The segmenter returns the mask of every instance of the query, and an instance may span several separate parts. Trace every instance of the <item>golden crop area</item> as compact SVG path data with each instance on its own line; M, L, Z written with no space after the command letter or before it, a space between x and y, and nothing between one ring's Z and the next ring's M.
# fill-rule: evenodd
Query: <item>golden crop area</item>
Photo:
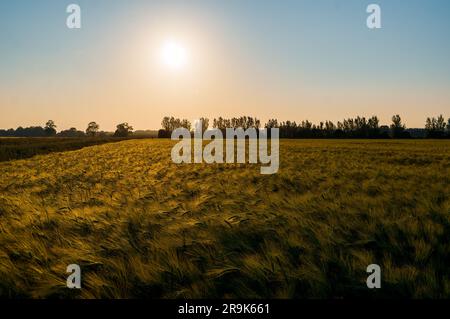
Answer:
M336 298L357 296L374 297L450 297L450 142L423 140L393 141L339 140L282 140L280 147L280 171L273 175L260 175L260 164L173 164L170 157L172 140L132 140L0 163L0 296L35 298L57 297L70 298L212 298L216 297L261 298ZM380 264L382 271L382 289L369 290L366 285L367 265ZM70 264L80 264L82 271L82 289L68 289L66 267Z

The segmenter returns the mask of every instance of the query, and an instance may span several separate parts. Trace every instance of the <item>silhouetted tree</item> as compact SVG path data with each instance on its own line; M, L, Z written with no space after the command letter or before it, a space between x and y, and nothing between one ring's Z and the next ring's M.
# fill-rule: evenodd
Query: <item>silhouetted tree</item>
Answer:
M213 128L221 129L224 133L226 129L227 128L244 128L242 129L246 130L249 128L254 128L258 130L261 126L261 121L255 117L247 116L242 116L238 118L234 117L230 119L226 119L221 117L218 118L213 120Z
M201 122L202 128L202 133L204 133L209 127L209 120L208 118L204 118L202 117L198 120Z
M278 122L278 120L276 119L269 119L267 123L265 124L265 128L269 129L273 128L277 128L279 127Z
M167 132L171 130L170 121L170 117L166 117L168 116L164 117L161 123L163 130L167 131Z
M186 120L188 119L185 119L181 120L181 127L185 128L190 131L191 129L191 125L190 121Z
M117 125L117 128L114 134L115 137L127 137L132 134L133 129L132 125L131 127L128 123L122 123Z
M165 116L167 117L164 117L161 123L162 129L158 131L158 137L161 138L170 138L171 136L172 131L178 128L185 128L189 130L190 132L191 128L191 122L186 119L184 119L180 120L179 118L169 117Z
M402 123L401 117L398 115L396 115L392 117L392 123L390 128L391 130L391 137L394 138L404 138L408 137L409 133L405 132L406 126L403 124Z
M450 137L450 117L447 122L447 136Z
M75 128L71 128L68 130L64 130L58 133L57 136L60 137L84 137L85 135L86 134L82 131L79 131Z
M26 128L18 127L15 132L13 132L12 136L23 137L43 137L48 136L48 134L43 127L28 127Z
M86 130L86 135L93 137L97 135L98 132L100 127L99 126L96 122L90 122Z
M444 118L441 114L438 118L427 118L425 126L426 133L428 138L444 138L446 135L446 123Z
M374 138L378 138L380 137L380 133L379 120L377 116L373 116L368 120L369 136L367 137Z
M44 129L46 133L47 136L52 136L56 135L56 126L53 120L48 120L46 124Z

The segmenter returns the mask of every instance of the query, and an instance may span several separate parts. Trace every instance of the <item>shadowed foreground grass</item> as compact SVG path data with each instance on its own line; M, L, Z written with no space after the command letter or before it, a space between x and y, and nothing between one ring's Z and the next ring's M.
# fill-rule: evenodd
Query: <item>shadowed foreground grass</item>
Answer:
M170 161L171 140L133 140L85 148L77 151L38 156L31 159L0 163L0 297L57 298L151 298L208 297L269 298L420 297L441 298L450 296L450 143L446 141L281 141L280 173L269 176L260 175L260 165L176 165ZM366 288L366 267L374 262L382 267L382 289L373 291ZM82 290L66 289L66 267L74 262L82 267Z

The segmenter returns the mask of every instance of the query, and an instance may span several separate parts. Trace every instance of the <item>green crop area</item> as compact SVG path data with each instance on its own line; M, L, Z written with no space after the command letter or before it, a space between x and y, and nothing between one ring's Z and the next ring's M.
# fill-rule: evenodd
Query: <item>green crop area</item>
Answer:
M260 175L260 164L173 164L170 157L173 141L171 140L131 140L88 147L74 151L60 152L0 163L0 297L49 298L267 298L335 298L356 297L379 298L450 298L450 142L429 140L381 141L351 140L282 140L280 147L280 168L277 175ZM80 264L82 271L82 289L68 289L66 267L70 264ZM382 289L367 289L367 268L371 264L379 264L382 270Z
M78 138L49 137L17 138L4 138L0 137L0 162L5 161L29 158L38 155L47 154L55 152L60 152L80 149L84 147L108 143L117 142L127 138L107 137L102 137L88 138L84 137Z

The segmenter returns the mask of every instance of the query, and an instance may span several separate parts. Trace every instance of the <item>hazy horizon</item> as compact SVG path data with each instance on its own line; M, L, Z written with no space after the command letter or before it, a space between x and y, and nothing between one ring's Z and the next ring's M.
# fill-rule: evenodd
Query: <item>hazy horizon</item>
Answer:
M199 117L231 117L245 115L257 116L264 123L270 118L300 122L307 119L315 123L327 120L336 122L348 117L378 115L382 124L388 124L393 114L400 114L409 128L423 127L427 117L442 114L448 119L450 107L450 44L446 41L450 23L447 15L450 3L444 0L412 1L307 0L303 1L151 1L83 0L64 2L54 0L38 1L0 2L0 43L2 53L0 61L0 129L42 125L49 119L55 120L59 130L75 127L83 131L91 120L99 123L101 130L112 131L117 123L128 122L137 130L158 130L163 116L173 116L193 120ZM161 61L160 53L166 41L174 41L186 51L186 61L181 68L170 68ZM380 4L382 11L382 30L369 30L366 26L366 6L371 3ZM81 6L82 29L72 31L66 27L66 6L75 2Z

